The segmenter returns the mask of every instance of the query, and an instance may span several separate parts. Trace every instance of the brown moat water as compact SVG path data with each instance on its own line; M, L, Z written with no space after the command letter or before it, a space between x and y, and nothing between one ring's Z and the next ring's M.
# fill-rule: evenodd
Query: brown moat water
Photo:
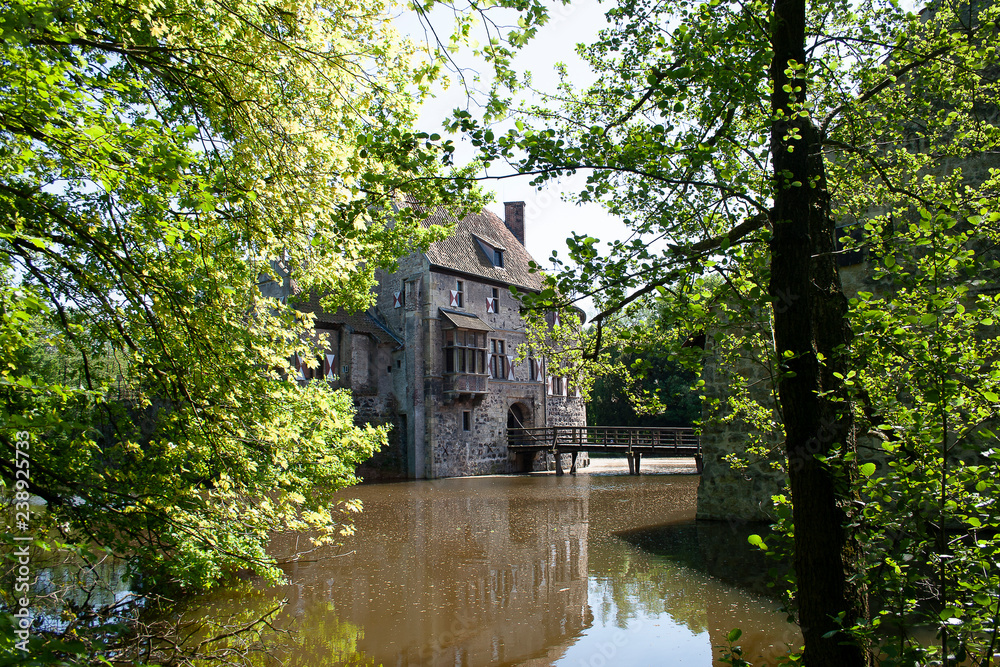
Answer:
M229 592L210 601L216 611L239 609L249 615L283 597L289 602L278 623L297 630L272 651L288 665L354 664L400 666L556 665L598 667L605 665L679 665L697 667L716 664L729 629L741 627L744 658L772 659L801 640L774 601L762 596L766 565L745 543L748 526L694 523L695 499L699 476L684 474L645 474L639 477L590 470L575 477L543 474L364 485L345 491L345 497L360 498L365 508L356 518L356 532L338 549L314 553L285 567L291 584L260 596ZM292 551L295 537L276 539L275 553Z

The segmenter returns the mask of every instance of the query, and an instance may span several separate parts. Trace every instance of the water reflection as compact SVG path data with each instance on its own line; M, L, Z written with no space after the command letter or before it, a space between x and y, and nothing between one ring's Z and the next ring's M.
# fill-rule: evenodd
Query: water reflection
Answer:
M692 525L697 476L597 477L559 478L548 476L457 479L359 487L348 492L363 501L365 507L344 547L286 567L292 584L269 594L290 601L280 622L300 630L300 638L280 650L288 665L329 664L339 650L342 663L398 665L711 665L712 650L732 627L743 627L748 656L775 654L772 646L797 641L774 604L690 566L690 559L642 544L672 525ZM293 552L295 536L275 540L276 554Z
M773 594L770 584L787 568L767 557L762 550L748 547L748 537L752 534L768 535L769 527L767 523L740 521L726 522L711 522L690 520L621 531L615 535L645 551L663 556L745 590L760 595Z

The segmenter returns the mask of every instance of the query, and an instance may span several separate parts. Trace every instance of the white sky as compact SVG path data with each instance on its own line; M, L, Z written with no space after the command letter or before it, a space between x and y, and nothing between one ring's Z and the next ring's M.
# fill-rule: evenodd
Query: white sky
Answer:
M572 232L585 233L607 242L627 234L626 227L595 204L579 206L564 202L560 194L577 190L582 179L578 176L549 184L539 191L528 185L529 176L482 182L483 188L494 193L495 201L487 207L503 219L505 201L525 201L526 249L544 268L553 250L558 250L561 257L566 258L566 240ZM550 20L521 52L513 64L518 71L531 70L533 87L546 91L554 90L558 80L554 64L561 62L566 64L573 83L584 86L594 77L575 53L576 43L594 41L599 30L605 26L604 13L609 7L600 5L596 0L584 0L567 6L550 7ZM470 107L463 87L454 83L449 90L439 92L436 98L424 104L417 126L423 131L443 133L442 122L457 107L469 109L477 117L476 110ZM396 22L400 30L419 40L423 40L423 33L415 19L404 17ZM458 146L456 155L458 163L467 162L474 154L474 148L460 137L454 137ZM442 37L450 27L449 17L442 15L439 24L434 14L435 28ZM487 175L496 176L511 173L498 164L493 164ZM470 63L459 54L454 57L464 67Z

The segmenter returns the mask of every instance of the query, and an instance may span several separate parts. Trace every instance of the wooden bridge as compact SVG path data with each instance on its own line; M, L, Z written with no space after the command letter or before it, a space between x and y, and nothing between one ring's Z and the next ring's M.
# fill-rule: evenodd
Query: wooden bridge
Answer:
M508 428L508 451L519 454L534 454L540 451L552 452L555 457L557 475L564 475L560 455L569 452L572 456L571 474L575 474L578 452L611 452L624 454L628 462L630 474L639 475L642 455L658 457L694 457L699 474L702 470L702 455L700 437L690 428L590 427L554 426L538 428Z

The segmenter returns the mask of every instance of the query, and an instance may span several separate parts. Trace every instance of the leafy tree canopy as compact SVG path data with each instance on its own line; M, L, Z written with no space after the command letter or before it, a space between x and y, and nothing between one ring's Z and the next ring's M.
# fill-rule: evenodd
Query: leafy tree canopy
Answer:
M704 334L680 342L675 339L679 333L671 320L664 325L660 320L665 314L649 303L642 303L628 316L616 323L617 329L611 338L615 347L607 352L607 369L594 378L587 405L587 420L591 425L662 427L690 427L701 418L701 409L698 390L695 386ZM678 357L678 345L686 345L689 351L687 368Z
M450 165L451 145L408 130L423 90L415 83L426 71L389 24L391 5L381 2L265 2L14 0L0 6L0 406L0 472L9 491L15 483L15 443L24 432L30 441L30 492L46 500L46 513L34 513L28 532L42 545L52 530L62 544L82 549L101 547L126 556L145 586L205 587L242 567L273 578L279 573L265 549L269 530L311 528L320 540L334 537L342 524L331 504L331 493L354 481L353 469L386 439L383 429L355 427L350 397L319 385L299 386L286 380L292 354L316 358L310 318L260 293L272 279L324 294L327 308L370 306L374 270L439 237L443 230L424 228L409 208L394 208L397 197L410 196L429 206L458 199L459 189L434 178Z
M740 397L753 421L784 437L779 463L790 475L789 525L794 527L796 609L804 634L807 665L864 665L874 663L881 619L890 618L898 630L919 620L936 624L940 647L932 650L900 631L888 659L905 665L937 658L989 661L996 645L995 553L992 481L996 473L995 435L986 426L997 417L997 378L992 368L997 310L994 255L1000 195L995 149L999 136L996 45L999 4L934 2L917 14L892 1L857 5L836 0L759 2L622 0L608 10L609 28L578 52L599 75L595 84L579 89L568 80L542 103L514 111L511 125L498 130L462 111L451 125L475 137L488 164L504 161L539 185L581 171L587 185L573 196L581 202L598 201L629 224L633 233L604 252L592 232L569 238L569 259L531 303L549 309L589 296L598 304L590 357L601 360L599 347L613 343L614 320L627 304L655 294L682 327L709 332L709 341L756 363L766 372L765 405L746 392ZM870 264L864 287L848 303L836 269L837 240L852 224L855 247L868 248ZM874 436L888 475L876 475L877 462L858 463L857 437ZM892 606L867 594L895 573ZM958 465L958 443L974 443L975 456ZM579 345L561 344L581 359Z

